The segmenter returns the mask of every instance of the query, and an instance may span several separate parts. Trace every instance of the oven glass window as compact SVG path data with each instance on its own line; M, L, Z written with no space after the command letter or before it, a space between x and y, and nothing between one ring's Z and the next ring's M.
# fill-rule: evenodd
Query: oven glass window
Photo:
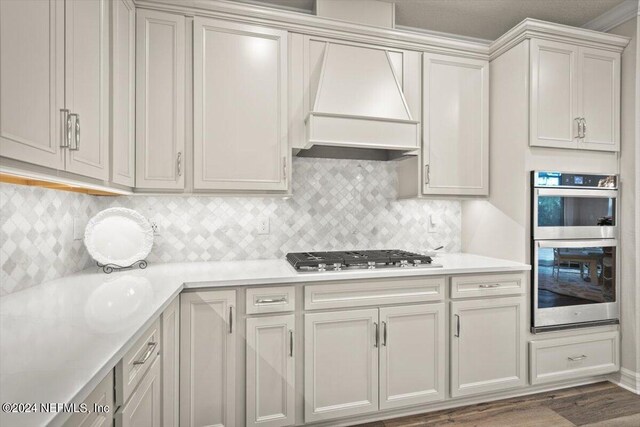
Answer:
M604 247L583 247L579 248L551 247L538 248L538 256L536 268L538 283L538 308L544 308L616 302L616 291L615 287L616 279L616 246L606 246Z
M615 198L597 197L564 197L540 196L538 199L538 227L545 227L607 226L615 226Z

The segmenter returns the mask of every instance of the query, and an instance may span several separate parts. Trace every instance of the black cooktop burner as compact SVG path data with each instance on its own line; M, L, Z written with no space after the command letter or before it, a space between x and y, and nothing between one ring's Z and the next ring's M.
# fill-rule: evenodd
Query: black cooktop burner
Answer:
M356 268L378 268L395 267L418 266L428 266L432 261L431 257L416 253L399 250L356 250L350 251L311 252L289 253L285 256L289 262L296 270L303 271L315 271L336 270Z

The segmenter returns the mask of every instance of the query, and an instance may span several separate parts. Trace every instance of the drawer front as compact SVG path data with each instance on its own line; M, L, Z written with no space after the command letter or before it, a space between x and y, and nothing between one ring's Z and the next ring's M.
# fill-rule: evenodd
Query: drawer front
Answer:
M158 318L151 326L123 357L116 366L116 406L124 405L153 363L160 351L161 339L160 321Z
M617 331L601 333L572 337L535 341L530 341L531 379L531 384L537 384L597 375L619 371L619 335Z
M464 298L490 296L520 295L525 293L525 277L521 274L498 274L494 275L451 276L451 298Z
M280 312L289 312L295 310L295 286L285 286L283 287L274 287L252 288L248 288L246 292L246 310L247 314L273 313Z
M436 277L434 278L422 278L390 279L346 282L318 285L307 285L304 290L305 310L352 307L392 304L413 303L435 301L441 301L444 297L444 288L445 284L444 277Z

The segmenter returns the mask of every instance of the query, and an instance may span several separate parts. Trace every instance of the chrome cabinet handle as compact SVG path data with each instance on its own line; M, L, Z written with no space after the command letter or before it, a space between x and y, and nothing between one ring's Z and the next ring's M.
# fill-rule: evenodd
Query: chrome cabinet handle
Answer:
M374 322L375 332L375 336L374 347L377 348L379 347L379 338L380 340L379 332L379 328L378 323Z
M289 330L290 345L289 352L289 356L292 357L293 357L294 345L294 338L293 331L291 330Z
M79 114L75 113L70 113L69 118L73 117L75 125L73 126L74 130L74 145L72 148L69 143L68 149L71 151L77 151L79 150L80 138L80 123Z
M382 345L386 347L387 345L387 322L383 321L382 323L383 327L383 343Z
M229 309L229 334L232 334L233 332L233 306L230 306Z
M573 361L579 361L587 358L587 356L586 355L582 355L580 356L568 357L568 360Z
M283 180L286 181L287 179L287 158L285 155L283 158Z
M425 184L429 184L430 182L430 166L431 165L427 164L425 166Z
M183 153L179 152L177 154L176 164L177 162L177 172L178 176L182 176L182 154Z
M285 297L281 297L283 298L260 298L256 300L256 304L269 304L284 303L287 301Z
M583 139L586 138L587 127L586 124L586 120L583 116L583 118L581 118L582 124L582 137Z
M69 148L70 144L72 128L72 123L70 115L70 111L67 109L60 109L61 114L61 134L62 140L60 146L62 148Z
M455 314L456 320L456 334L453 336L457 337L460 337L460 316L457 314Z
M150 358L154 351L157 346L157 342L149 342L148 345L148 349L140 360L133 361L133 365L143 365Z
M481 284L480 283L479 288L495 288L501 286L498 284Z
M574 138L582 138L582 118L578 117L573 120L577 122L577 127L578 133L576 137Z

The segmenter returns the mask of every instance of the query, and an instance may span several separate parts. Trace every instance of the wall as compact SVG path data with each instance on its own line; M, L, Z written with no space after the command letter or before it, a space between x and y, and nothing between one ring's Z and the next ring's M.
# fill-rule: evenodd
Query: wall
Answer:
M640 187L640 134L638 127L640 123L640 83L638 73L640 69L640 47L638 42L640 31L640 19L634 18L614 28L609 32L633 38L622 56L621 106L621 143L620 172L621 193L620 208L620 243L623 256L620 276L621 284L621 320L622 342L621 360L623 376L620 380L630 386L628 377L635 374L637 391L640 391L640 342L640 264L638 260L640 256L640 198L638 194Z
M149 262L232 260L282 258L286 252L317 250L395 248L424 251L443 245L446 252L460 252L460 202L450 200L396 200L396 162L295 158L293 164L293 196L288 198L181 196L94 197L42 189L1 184L2 210L0 237L2 241L1 260L0 294L6 294L86 268L92 264L81 242L72 240L72 218L77 215L84 224L93 215L104 208L122 206L136 209L159 226ZM257 235L257 220L264 216L270 220L270 234ZM438 231L431 234L427 224L430 214Z

